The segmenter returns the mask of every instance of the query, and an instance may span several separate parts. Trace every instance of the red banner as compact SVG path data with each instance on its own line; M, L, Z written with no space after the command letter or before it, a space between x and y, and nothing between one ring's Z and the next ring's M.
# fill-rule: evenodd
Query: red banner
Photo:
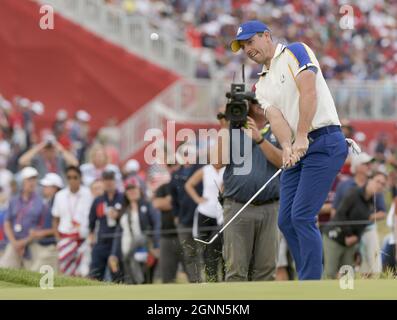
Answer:
M92 129L97 130L108 118L116 116L120 121L129 116L177 79L176 75L130 53L102 39L59 15L54 16L54 30L42 30L39 25L41 16L38 3L27 0L2 0L0 12L0 92L7 98L18 95L41 101L46 105L45 114L37 120L40 127L50 125L58 109L65 108L70 114L79 109L86 109L92 116Z

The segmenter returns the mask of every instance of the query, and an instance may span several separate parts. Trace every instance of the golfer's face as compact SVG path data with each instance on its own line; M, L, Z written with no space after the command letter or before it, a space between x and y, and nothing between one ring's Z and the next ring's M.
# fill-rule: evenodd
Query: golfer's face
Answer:
M269 58L268 55L269 49L266 41L267 33L265 33L261 35L256 34L251 38L247 40L243 40L239 42L241 47L249 58L253 61L259 64L264 64L265 61Z

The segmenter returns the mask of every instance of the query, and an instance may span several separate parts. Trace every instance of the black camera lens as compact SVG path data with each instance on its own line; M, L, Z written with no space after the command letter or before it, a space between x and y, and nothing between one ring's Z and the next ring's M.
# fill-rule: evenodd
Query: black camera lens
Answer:
M240 107L235 107L231 109L231 114L234 116L241 116L243 112L242 108L239 106Z

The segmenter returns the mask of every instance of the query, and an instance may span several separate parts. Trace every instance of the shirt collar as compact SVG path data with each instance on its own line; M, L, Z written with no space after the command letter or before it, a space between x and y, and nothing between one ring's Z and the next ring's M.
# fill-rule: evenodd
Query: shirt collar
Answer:
M274 55L271 61L272 61L276 58L282 53L286 46L280 43L278 43L276 47ZM262 71L257 75L261 76L265 75L269 70L266 67L266 65L263 65L263 67Z

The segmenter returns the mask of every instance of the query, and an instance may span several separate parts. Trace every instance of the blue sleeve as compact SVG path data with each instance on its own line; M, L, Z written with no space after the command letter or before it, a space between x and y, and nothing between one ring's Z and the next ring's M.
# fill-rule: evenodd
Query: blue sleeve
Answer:
M5 213L4 217L4 221L7 221L11 223L12 221L12 213L13 205L13 201L11 200Z
M292 54L295 58L298 64L299 69L297 73L298 73L306 69L308 69L314 72L315 74L317 71L317 67L311 59L306 48L304 44L300 42L296 42L287 46L287 48Z
M386 207L385 200L383 194L379 193L375 195L376 205L376 210L377 212L380 211L386 212Z

